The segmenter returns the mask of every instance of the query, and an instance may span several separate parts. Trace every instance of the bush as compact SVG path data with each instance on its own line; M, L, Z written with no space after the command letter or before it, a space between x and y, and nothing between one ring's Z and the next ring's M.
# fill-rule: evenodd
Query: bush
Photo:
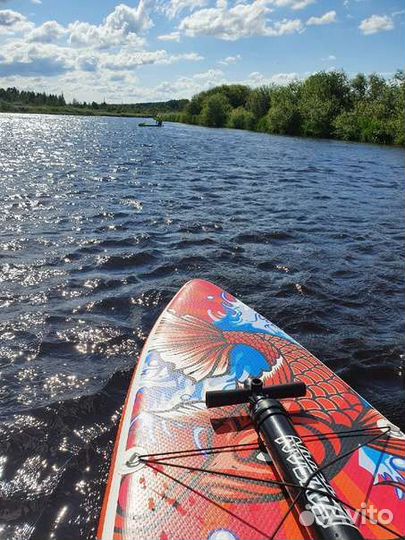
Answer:
M228 119L227 126L231 128L250 130L254 129L255 119L253 113L246 111L242 106L232 110L229 115Z
M354 112L344 112L337 117L334 122L334 133L337 138L348 141L356 141L361 140L361 128L358 115Z
M203 125L211 127L225 127L231 107L230 106L229 101L224 95L220 94L213 94L206 99L202 110L200 115L200 119Z
M269 109L271 101L271 97L272 87L263 86L253 90L250 94L247 103L247 108L254 116L256 120L260 119L266 115Z
M299 109L299 88L296 84L292 84L287 87L278 89L273 92L272 104L267 115L267 132L288 135L295 135L299 134L301 127L301 115Z
M264 116L257 121L255 131L259 132L264 133L270 132L268 122L268 117L266 116Z
M316 137L329 137L333 134L334 122L339 114L349 109L351 100L349 83L345 74L340 72L321 72L307 78L302 85L302 90L300 96L300 110L302 117L302 131L304 135Z
M394 140L394 136L387 121L375 118L364 118L364 117L360 120L361 126L361 142L365 142L381 144L393 144Z

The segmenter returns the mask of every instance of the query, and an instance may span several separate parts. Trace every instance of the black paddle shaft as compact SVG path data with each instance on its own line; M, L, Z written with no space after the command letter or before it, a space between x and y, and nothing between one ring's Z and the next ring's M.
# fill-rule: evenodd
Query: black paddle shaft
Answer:
M312 535L319 540L363 540L363 537L347 512L337 499L335 493L296 431L289 417L287 412L278 400L267 395L281 393L283 397L294 397L305 394L305 385L301 383L293 383L289 385L283 385L283 391L277 390L277 386L263 388L261 379L251 379L250 384L250 389L233 390L229 391L230 402L226 400L228 391L222 391L222 397L217 390L213 398L211 391L206 393L206 405L211 407L242 403L242 395L249 404L249 412L255 427L262 437L276 469L281 479L288 484L293 484L302 488L286 486L292 500L296 500L296 506L300 513L300 522L311 530ZM286 386L290 386L293 396L286 395ZM238 400L237 392L241 393Z

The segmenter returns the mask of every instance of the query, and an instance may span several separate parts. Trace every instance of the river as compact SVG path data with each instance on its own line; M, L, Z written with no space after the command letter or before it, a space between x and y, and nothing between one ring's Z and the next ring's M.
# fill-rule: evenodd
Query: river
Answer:
M182 284L195 276L214 281L275 322L330 366L392 421L405 429L405 402L398 371L401 354L404 350L404 149L329 141L281 137L233 130L216 130L170 123L159 129L138 128L139 119L1 114L0 125L0 540L94 539L115 434L132 371L139 352L158 314Z

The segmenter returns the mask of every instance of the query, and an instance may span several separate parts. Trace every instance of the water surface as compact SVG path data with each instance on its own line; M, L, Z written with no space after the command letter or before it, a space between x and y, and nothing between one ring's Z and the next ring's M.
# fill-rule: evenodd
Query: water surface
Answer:
M193 277L206 278L229 290L280 326L329 365L394 422L405 429L405 403L398 372L404 329L404 150L394 148L280 137L244 132L168 124L161 129L138 129L138 119L65 117L0 114L0 540L94 539L114 437L133 367L147 335L161 310L183 283Z

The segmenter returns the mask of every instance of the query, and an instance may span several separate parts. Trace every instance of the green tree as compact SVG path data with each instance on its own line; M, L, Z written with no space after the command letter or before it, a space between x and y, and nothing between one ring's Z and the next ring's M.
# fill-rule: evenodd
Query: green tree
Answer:
M381 76L374 73L368 77L368 87L367 96L370 100L375 101L380 100L382 96L385 92L387 85L386 80Z
M256 120L258 120L266 115L269 109L271 100L271 96L272 88L268 86L262 86L251 91L247 101L246 107L254 116Z
M405 75L404 71L397 71L393 83L395 85L396 89L394 108L394 112L393 127L395 136L394 140L395 144L401 145L405 145Z
M333 133L333 122L340 113L349 108L350 102L350 89L346 75L341 72L321 72L311 76L303 82L300 103L300 110L302 117L302 128L303 134L315 137L330 137Z
M334 122L334 133L338 139L350 141L356 141L361 140L361 126L359 120L359 116L356 112L352 111L348 111L342 113L338 115Z
M299 107L300 85L296 83L292 83L286 87L281 87L273 91L272 98L272 103L267 116L267 131L274 133L280 134L295 135L299 134L301 127L301 116Z
M246 111L242 106L232 110L229 115L228 120L227 126L231 128L251 130L254 129L255 119L253 113Z
M350 84L352 92L353 98L356 100L361 100L365 98L367 92L368 84L367 79L365 75L359 72L352 80Z
M188 103L185 108L185 112L191 115L191 116L195 116L200 114L203 106L203 100L200 94L197 95L192 97L192 98Z
M239 84L234 84L230 85L222 85L209 90L198 95L203 96L203 99L214 94L222 94L228 99L229 103L232 108L244 107L249 97L251 90L248 86Z
M200 116L201 120L203 124L210 127L225 127L229 113L231 108L228 100L223 94L217 93L219 94L213 94L206 98Z
M400 87L395 80L388 81L376 74L372 74L368 78L357 76L352 83L361 80L361 91L356 94L351 118L347 115L337 119L336 126L336 136L341 137L344 135L354 140L365 142L384 144L393 144L397 139L398 119L401 117L399 109L400 93Z

